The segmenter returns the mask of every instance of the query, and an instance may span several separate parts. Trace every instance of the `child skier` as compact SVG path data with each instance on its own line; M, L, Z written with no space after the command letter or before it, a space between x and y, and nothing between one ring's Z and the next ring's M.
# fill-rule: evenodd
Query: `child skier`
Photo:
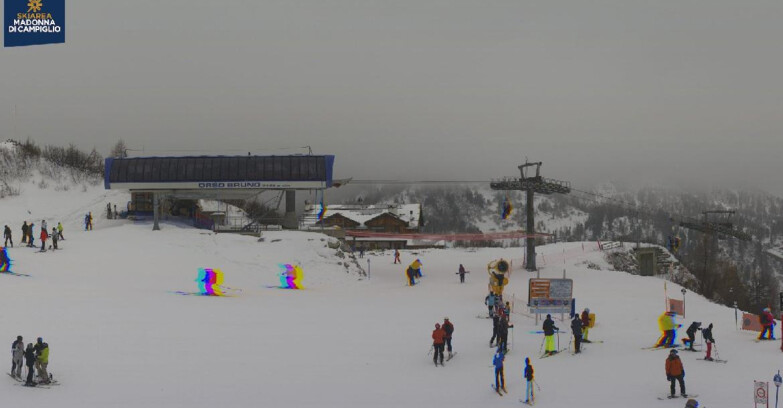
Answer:
M685 372L681 361L676 350L671 350L665 362L665 371L667 376L667 380L670 381L670 391L671 393L669 398L675 398L675 381L679 382L682 397L687 397L684 381Z
M507 392L505 388L504 371L504 351L499 347L496 353L493 358L493 364L495 368L495 390L500 396L504 395L500 392L501 388L506 394Z
M526 391L524 403L532 405L534 398L533 388L534 374L534 370L530 362L529 358L525 358L525 367L523 373L523 375L526 380Z
M707 328L702 330L702 335L707 345L707 349L706 353L705 360L709 361L713 361L713 358L711 356L712 346L715 342L714 337L713 339L712 332L713 325L714 324L710 323Z

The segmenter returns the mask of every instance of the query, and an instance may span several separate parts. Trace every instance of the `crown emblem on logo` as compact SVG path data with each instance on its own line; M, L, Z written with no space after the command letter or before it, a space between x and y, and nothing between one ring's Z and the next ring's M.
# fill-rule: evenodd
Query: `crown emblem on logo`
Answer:
M42 6L42 0L30 0L27 4L29 8L27 12L38 12L41 10Z

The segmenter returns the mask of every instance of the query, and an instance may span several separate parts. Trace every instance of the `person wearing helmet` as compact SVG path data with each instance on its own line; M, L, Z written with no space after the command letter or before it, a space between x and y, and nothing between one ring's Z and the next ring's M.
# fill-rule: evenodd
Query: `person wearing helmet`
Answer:
M774 330L773 330L775 322L774 317L771 313L770 308L768 307L763 309L763 312L760 317L760 323L762 324L763 328L758 338L760 340L764 340L768 339L771 340L775 340L774 335ZM769 334L768 338L764 336L768 332Z
M685 408L698 408L699 406L699 402L694 399L688 399L688 400L686 403Z
M680 389L682 397L687 397L684 381L685 372L681 361L676 350L671 350L665 362L665 370L668 382L670 380L670 394L669 398L675 398L675 382L679 382Z
M447 361L453 357L452 348L452 334L454 330L454 325L450 322L448 317L444 317L444 321L442 327L445 333L444 339L446 348L448 352L448 356Z
M444 354L444 345L446 333L441 327L440 323L435 323L435 329L432 333L434 352L433 361L437 367L439 361L442 367L443 366Z
M589 328L590 320L589 316L590 314L590 308L585 308L581 315L582 329L582 338L581 343L591 343L588 339Z

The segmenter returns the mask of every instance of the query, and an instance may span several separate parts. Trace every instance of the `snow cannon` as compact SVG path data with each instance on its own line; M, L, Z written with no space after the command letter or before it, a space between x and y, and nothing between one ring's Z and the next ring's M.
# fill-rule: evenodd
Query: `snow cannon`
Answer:
M511 263L501 258L501 259L490 262L487 267L489 278L489 290L496 295L502 296L503 289L509 282L508 278L511 272Z

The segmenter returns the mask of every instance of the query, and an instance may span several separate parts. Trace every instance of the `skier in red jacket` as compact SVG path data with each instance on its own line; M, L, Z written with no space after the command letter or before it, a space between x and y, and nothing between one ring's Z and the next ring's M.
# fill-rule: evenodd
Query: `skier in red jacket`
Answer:
M768 340L775 340L774 335L774 329L775 321L774 317L771 313L770 308L763 308L763 312L760 317L760 322L763 326L763 329L758 338L760 340L765 340L765 333L769 333Z
M442 367L443 366L444 354L444 348L446 333L446 331L442 329L440 323L435 323L435 329L432 333L433 344L434 350L434 355L433 360L436 366L438 365L438 359Z

